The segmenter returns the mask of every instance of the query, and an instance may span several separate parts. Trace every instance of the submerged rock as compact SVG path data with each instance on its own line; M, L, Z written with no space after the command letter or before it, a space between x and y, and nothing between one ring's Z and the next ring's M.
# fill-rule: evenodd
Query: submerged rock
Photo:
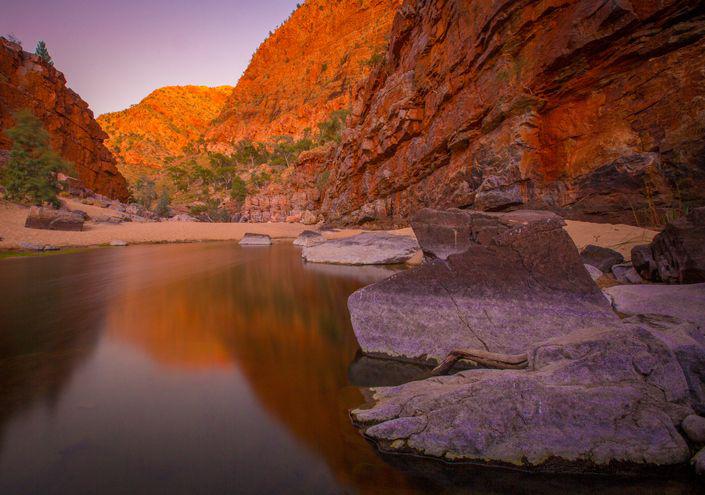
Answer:
M307 247L317 245L327 241L326 240L319 232L309 230L305 230L294 240L293 245L298 246Z
M268 246L272 244L272 240L270 236L265 234L246 233L242 239L240 240L239 244L243 246Z
M426 257L424 264L357 291L349 298L348 305L354 330L363 353L424 362L438 362L454 349L480 349L492 352L510 353L523 352L531 345L549 338L566 334L589 323L594 325L618 321L608 302L588 274L571 239L562 227L563 221L554 214L526 211L507 213L487 213L459 210L440 211L427 209L420 212L411 222Z
M374 389L372 408L352 410L352 418L365 434L388 451L422 454L452 461L469 461L551 471L630 471L655 466L671 466L687 462L690 456L688 445L675 428L691 413L687 380L672 351L650 329L636 324L596 325L532 345L528 349L529 369L525 371L507 370L467 370L450 377L436 377L395 387Z
M25 224L26 228L49 230L72 231L83 231L84 218L81 214L72 212L65 210L57 210L50 208L32 206L27 217Z
M353 265L377 265L405 263L415 255L419 249L418 243L412 238L404 236L391 234L386 232L367 232L346 238L327 241L313 246L305 247L302 253L303 259L308 262Z

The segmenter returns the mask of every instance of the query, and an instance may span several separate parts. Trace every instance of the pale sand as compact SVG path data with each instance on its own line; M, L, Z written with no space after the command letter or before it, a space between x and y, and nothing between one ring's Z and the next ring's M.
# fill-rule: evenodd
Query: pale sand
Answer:
M0 249L15 249L23 242L64 247L105 245L114 240L122 240L133 244L142 243L240 240L247 232L267 234L276 240L294 239L304 230L316 228L294 223L211 223L189 222L154 222L146 223L128 222L117 225L86 222L83 232L69 232L28 229L24 227L28 208L0 201ZM615 249L629 259L631 248L635 245L650 242L657 232L632 226L567 221L566 230L580 249L590 243ZM83 210L91 216L118 215L114 210L85 205L70 199L65 201L69 208ZM326 238L341 238L364 232L358 229L341 229L322 232ZM395 234L413 236L413 231L409 228L391 231Z

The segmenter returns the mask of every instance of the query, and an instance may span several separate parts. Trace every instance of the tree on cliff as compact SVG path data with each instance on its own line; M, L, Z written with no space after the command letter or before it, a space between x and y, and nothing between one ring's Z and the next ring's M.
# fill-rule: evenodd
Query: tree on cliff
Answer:
M39 40L36 46L35 53L37 55L50 65L54 65L53 61L50 55L45 42L43 40Z
M5 131L13 143L8 162L0 178L6 192L6 196L9 200L40 205L46 202L55 206L59 206L57 195L59 186L56 174L61 171L72 172L72 167L51 149L49 133L44 129L41 121L34 116L30 110L25 109L13 114L15 126Z
M170 210L170 206L171 200L168 189L162 188L161 194L160 194L155 211L156 214L163 218L169 216Z
M156 186L154 180L153 180L145 175L141 175L134 184L133 189L133 195L137 202L147 209L151 209L153 203L157 198Z

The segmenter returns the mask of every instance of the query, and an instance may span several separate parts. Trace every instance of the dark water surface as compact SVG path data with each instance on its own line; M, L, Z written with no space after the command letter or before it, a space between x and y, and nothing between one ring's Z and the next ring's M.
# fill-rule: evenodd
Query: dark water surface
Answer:
M0 494L308 493L543 493L697 493L698 487L688 481L615 481L596 478L558 478L472 468L450 470L442 465L401 458L385 459L350 426L347 410L364 402L362 390L353 385L396 380L361 360L353 364L358 348L349 323L346 301L351 291L390 274L386 269L303 265L297 249L283 244L268 248L244 248L228 243L103 248L76 254L0 261ZM393 375L408 373L391 367Z

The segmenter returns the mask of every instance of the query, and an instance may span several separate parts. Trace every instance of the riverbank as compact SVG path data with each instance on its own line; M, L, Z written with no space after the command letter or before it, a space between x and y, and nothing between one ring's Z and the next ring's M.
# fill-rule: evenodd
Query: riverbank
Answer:
M238 241L247 233L267 234L275 240L295 239L302 231L313 228L299 223L213 223L191 222L127 222L119 224L86 222L82 232L70 232L29 229L24 227L28 208L5 202L0 204L0 250L17 250L22 243L54 246L61 248L105 245L115 240L121 240L131 244L218 241ZM602 224L572 221L567 221L566 229L579 249L590 243L614 249L629 258L632 246L650 242L657 231L625 225ZM68 208L84 210L91 217L118 215L114 210L87 205L71 200L65 200ZM358 229L338 229L324 232L324 236L331 239L351 236L364 231ZM412 230L408 228L391 232L396 234L413 236Z

